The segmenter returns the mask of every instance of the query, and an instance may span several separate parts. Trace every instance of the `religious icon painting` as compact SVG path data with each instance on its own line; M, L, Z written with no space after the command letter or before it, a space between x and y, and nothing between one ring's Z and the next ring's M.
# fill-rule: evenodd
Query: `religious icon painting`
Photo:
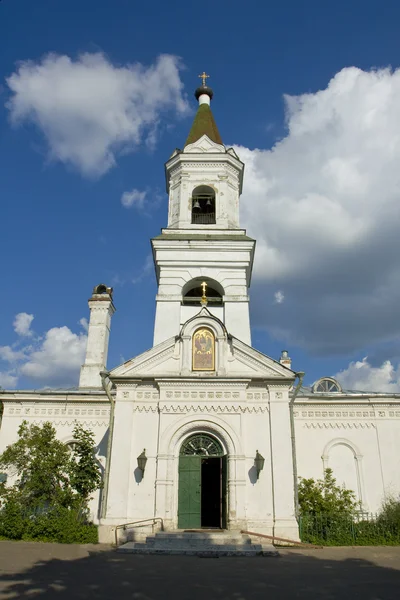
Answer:
M194 333L192 341L192 369L195 371L214 371L215 367L215 339L213 334L209 329L201 328Z

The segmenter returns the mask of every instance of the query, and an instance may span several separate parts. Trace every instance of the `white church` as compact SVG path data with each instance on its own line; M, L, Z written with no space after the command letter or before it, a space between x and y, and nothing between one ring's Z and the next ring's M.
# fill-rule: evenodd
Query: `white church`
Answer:
M0 432L0 453L15 440L22 419L34 424L52 421L62 442L73 444L72 432L75 421L96 433L97 457L103 468L104 487L91 503L93 518L100 526L100 541L113 542L117 525L140 523L151 528L162 522L164 530L246 530L298 540L297 494L298 476L321 478L325 468L331 467L338 482L355 491L362 510L376 512L386 495L400 495L400 396L343 391L336 380L324 376L309 389L302 387L303 373L293 368L286 350L276 360L252 348L249 312L249 299L255 243L239 225L239 203L243 185L244 165L233 149L224 146L210 108L213 92L204 82L195 92L199 107L183 150L175 150L166 164L166 183L169 196L168 226L151 241L158 288L156 302L153 348L107 372L107 355L112 315L115 311L112 289L102 284L96 286L89 301L90 318L86 356L80 375L79 388L70 390L0 391L4 409Z

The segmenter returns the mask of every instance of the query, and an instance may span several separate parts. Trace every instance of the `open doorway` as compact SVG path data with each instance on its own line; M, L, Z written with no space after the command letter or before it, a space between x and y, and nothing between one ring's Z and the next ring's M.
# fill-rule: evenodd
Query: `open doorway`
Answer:
M213 528L222 529L226 528L226 497L227 493L226 486L226 469L227 459L218 441L208 435L200 434L187 439L182 447L179 462L178 518L178 527L182 529Z

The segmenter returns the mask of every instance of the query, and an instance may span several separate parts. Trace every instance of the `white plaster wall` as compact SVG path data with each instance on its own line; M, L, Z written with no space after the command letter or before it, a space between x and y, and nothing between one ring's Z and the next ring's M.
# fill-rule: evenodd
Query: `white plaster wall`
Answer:
M328 401L324 404L315 405L312 401L308 404L301 399L301 405L296 402L295 413L296 448L298 476L321 478L325 467L332 467L339 483L345 481L347 485L352 486L364 509L371 512L376 512L380 510L385 494L400 495L400 469L399 450L400 428L400 402L393 410L377 405L373 405L368 401L363 404L356 400L353 404L335 405ZM351 451L355 458L352 464Z

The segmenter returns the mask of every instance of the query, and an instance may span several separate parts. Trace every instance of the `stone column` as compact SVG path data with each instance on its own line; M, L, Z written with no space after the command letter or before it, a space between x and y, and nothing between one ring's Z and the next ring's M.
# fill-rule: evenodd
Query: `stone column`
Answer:
M92 297L89 299L90 317L85 362L81 369L79 387L84 388L101 388L101 381L100 372L106 368L111 318L115 311L115 309L112 299L112 288L106 287L103 283L94 288Z

